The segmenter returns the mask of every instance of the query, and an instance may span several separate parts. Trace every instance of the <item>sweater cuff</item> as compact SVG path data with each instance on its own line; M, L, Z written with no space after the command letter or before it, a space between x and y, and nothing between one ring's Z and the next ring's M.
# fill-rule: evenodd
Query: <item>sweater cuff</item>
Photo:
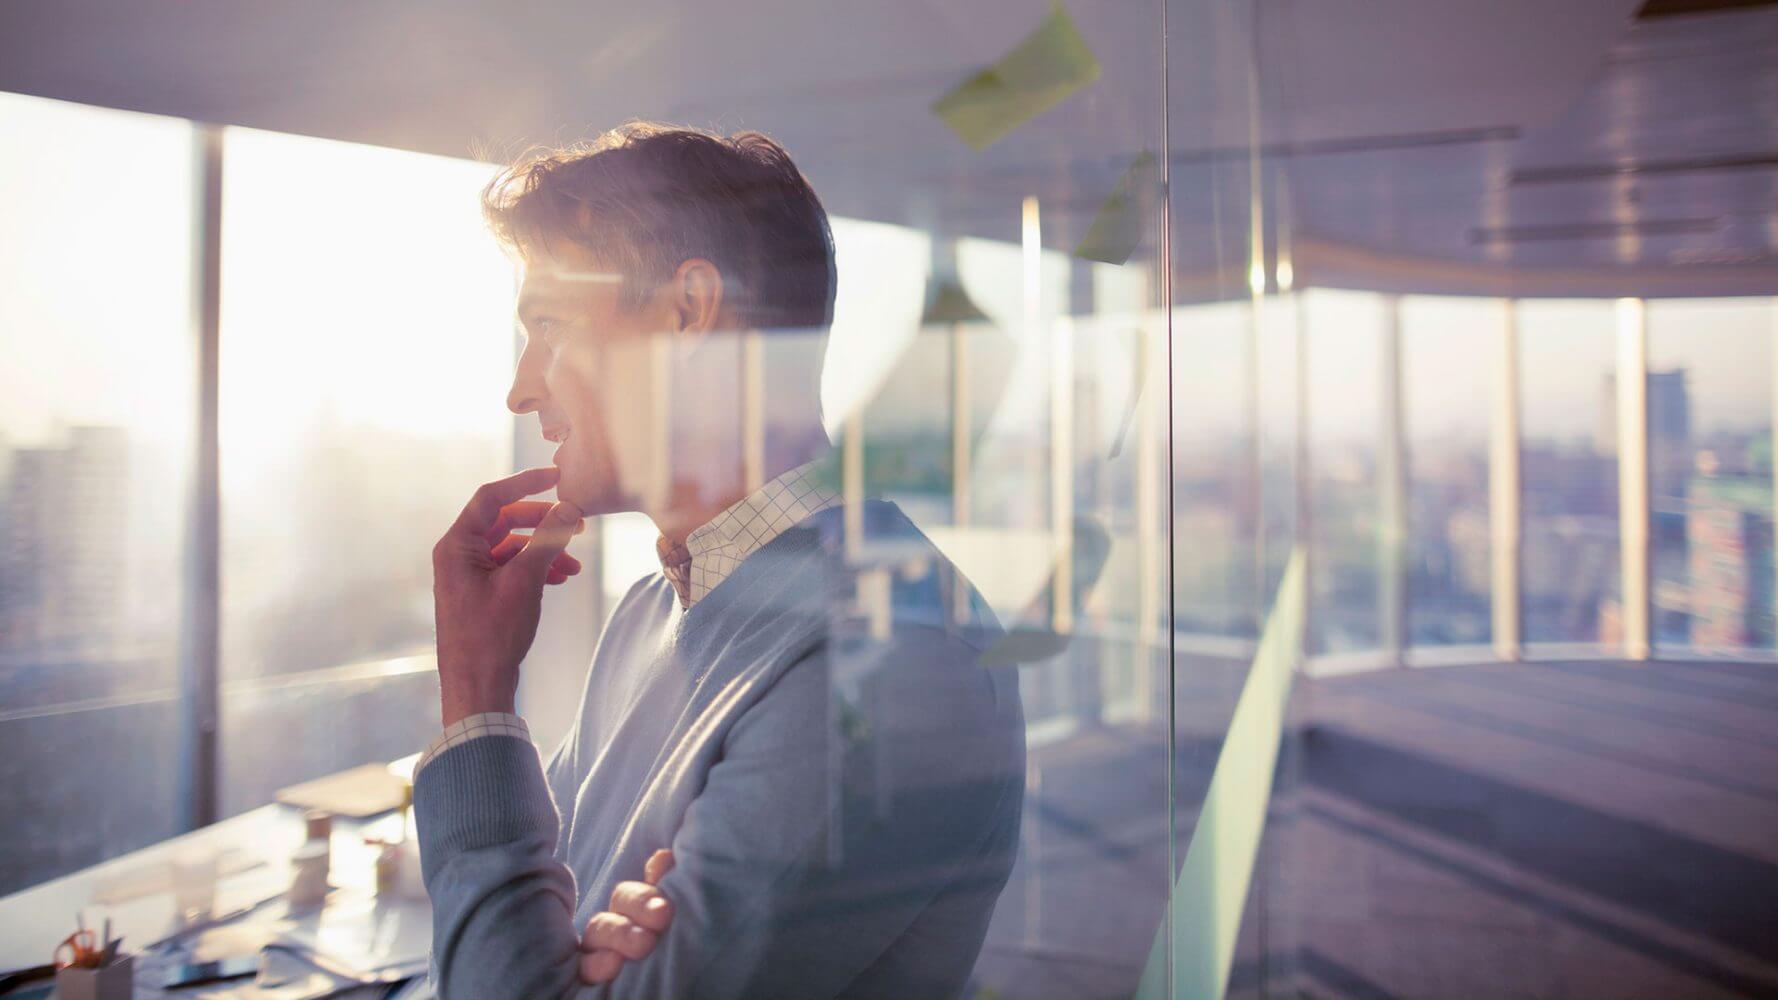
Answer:
M553 851L558 819L536 748L527 738L491 736L465 741L441 751L414 780L414 807L424 866L428 879L434 862L442 864L458 853L541 836Z
M503 735L530 739L528 725L521 716L503 712L489 712L469 715L443 730L428 746L415 765L412 775L415 780L430 761L445 750L470 740L488 736Z

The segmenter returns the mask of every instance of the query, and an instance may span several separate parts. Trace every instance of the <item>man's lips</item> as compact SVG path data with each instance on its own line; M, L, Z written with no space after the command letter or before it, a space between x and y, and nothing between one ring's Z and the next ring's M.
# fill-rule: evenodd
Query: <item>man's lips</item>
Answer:
M542 429L542 434L545 439L558 445L552 456L552 464L560 466L565 449L565 443L570 435L571 425L559 425Z

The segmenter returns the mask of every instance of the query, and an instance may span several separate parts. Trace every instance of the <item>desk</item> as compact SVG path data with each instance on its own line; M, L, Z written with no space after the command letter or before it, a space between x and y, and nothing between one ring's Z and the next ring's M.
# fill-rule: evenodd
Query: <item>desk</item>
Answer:
M233 853L237 863L228 867L256 866L218 879L215 910L218 915L278 895L289 883L289 856L305 839L305 827L301 812L288 806L270 805L0 898L0 971L47 963L56 945L74 928L76 912L84 910L87 926L96 930L108 916L115 934L125 937L124 951L139 954L145 946L173 935L179 929L172 891L162 891L115 903L94 902L100 893L122 881L167 869L175 856L188 849ZM333 827L330 883L338 888L329 901L348 896L363 901L374 888L375 849L362 841L369 834L393 835L402 818L394 814L362 823L337 817ZM407 899L399 904L411 935L416 920L425 922L429 938L429 908L423 900ZM137 974L137 996L160 996L160 991L142 989L149 984ZM206 994L199 987L170 995L196 998Z

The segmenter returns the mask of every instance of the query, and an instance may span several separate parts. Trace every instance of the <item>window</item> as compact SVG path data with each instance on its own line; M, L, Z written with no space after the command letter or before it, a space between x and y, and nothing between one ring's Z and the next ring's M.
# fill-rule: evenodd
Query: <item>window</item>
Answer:
M1660 646L1708 651L1771 649L1774 645L1773 595L1772 342L1778 327L1778 305L1770 298L1650 301L1647 307L1651 539L1655 643Z
M1506 324L1504 305L1495 300L1408 296L1399 304L1403 349L1402 384L1408 477L1408 604L1410 644L1430 646L1485 645L1491 640L1491 549L1489 512L1490 364Z
M1309 407L1311 511L1311 652L1338 653L1377 649L1381 646L1381 551L1378 530L1381 519L1380 451L1382 439L1384 300L1376 294L1312 289L1299 298L1308 325Z
M492 170L483 164L272 133L229 129L224 152L221 369L223 813L263 804L281 786L370 760L386 760L424 747L437 726L429 549L478 484L511 471L513 423L503 404L512 369L512 268L481 224L477 196Z
M1520 357L1523 507L1522 598L1526 642L1620 645L1623 640L1620 570L1615 304L1608 300L1525 300L1517 306Z
M184 501L191 466L190 435L195 426L192 298L194 135L189 123L0 93L0 268L6 291L0 298L0 573L0 782L7 790L0 832L0 895L169 836L182 822L176 787L180 737L177 689Z

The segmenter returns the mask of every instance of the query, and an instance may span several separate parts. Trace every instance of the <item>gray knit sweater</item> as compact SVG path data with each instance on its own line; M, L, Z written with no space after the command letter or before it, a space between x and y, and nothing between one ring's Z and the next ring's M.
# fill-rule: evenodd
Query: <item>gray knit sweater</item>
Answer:
M443 752L419 774L415 802L425 878L434 906L434 980L445 1000L580 997L944 997L962 992L1016 851L1024 774L1023 721L1015 674L977 661L1000 631L977 594L893 504L869 500L862 511L868 553L891 553L890 617L873 623L858 614L859 572L842 556L840 507L820 512L762 547L687 611L659 574L634 585L611 616L589 670L578 723L544 767L530 742L507 736L479 738ZM640 878L646 856L664 846L674 850L677 865L661 885L676 915L654 952L597 989L577 983L578 934L620 881ZM955 626L953 588L962 588L969 621Z

